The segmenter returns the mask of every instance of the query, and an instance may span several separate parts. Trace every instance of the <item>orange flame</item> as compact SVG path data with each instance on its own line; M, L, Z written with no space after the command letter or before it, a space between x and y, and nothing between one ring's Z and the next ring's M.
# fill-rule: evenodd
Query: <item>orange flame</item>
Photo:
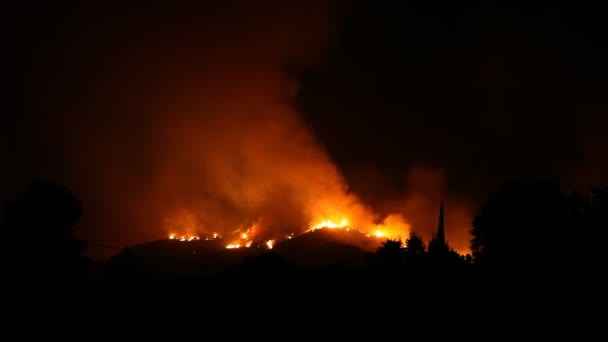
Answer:
M310 225L309 232L321 229L342 229L346 231L355 231L364 234L370 238L406 238L409 236L410 226L400 215L389 215L380 223L370 223L353 226L347 216L343 216L339 219L333 219L325 217L319 220L314 221L315 223ZM239 229L234 233L235 237L230 243L226 245L226 249L236 249L244 247L249 248L253 246L256 239L256 225L254 224L244 231ZM277 241L285 239L291 239L296 235L293 232L288 234L273 238L264 242L260 241L260 245L256 242L255 247L265 247L269 249L273 249ZM200 237L196 235L179 235L175 233L169 233L169 239L181 241L189 241L200 240ZM205 240L209 240L222 238L216 231L212 235L205 236Z
M187 241L200 240L200 237L196 235L182 235L178 236L177 234L172 233L168 235L170 240Z
M247 228L245 232L238 234L238 238L226 246L227 249L234 249L243 247L247 247L248 248L252 246L253 242L253 236L255 232L256 228L255 224L249 228Z
M367 237L386 238L390 238L395 239L408 236L411 229L410 225L406 221L401 215L389 215L380 223L373 223L369 222L360 224L355 227L351 224L349 219L343 217L340 222L336 223L330 219L325 219L317 221L318 223L313 224L309 230L310 231L327 228L330 229L343 229L347 231L355 230L366 234Z
M332 229L339 228L346 228L348 225L348 220L344 217L340 222L339 224L334 223L331 219L324 220L319 223L313 225L310 230L314 230L326 228Z

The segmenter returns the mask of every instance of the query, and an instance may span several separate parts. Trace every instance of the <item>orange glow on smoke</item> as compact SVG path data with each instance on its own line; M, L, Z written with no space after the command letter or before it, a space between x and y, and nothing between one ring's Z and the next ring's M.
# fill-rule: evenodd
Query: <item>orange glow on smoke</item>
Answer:
M344 218L339 222L341 223L334 223L332 220L328 219L313 225L310 230L322 229L323 228L328 228L332 229L337 228L346 228L348 225L348 219Z
M373 239L387 238L394 239L400 239L409 237L410 225L399 215L389 215L380 223L362 222L356 225L351 223L350 219L344 216L340 216L334 219L324 218L315 221L304 233L322 229L353 231L360 232ZM278 241L291 239L298 234L295 232L285 234L270 236L272 238L262 240L257 223L252 225L243 231L241 228L236 230L233 234L234 238L230 239L225 248L230 249L261 247L273 249ZM200 240L201 236L189 234L182 234L170 233L169 239L181 241L187 241ZM215 232L204 237L204 240L208 240L223 239L219 233Z
M253 243L252 237L253 237L255 230L255 226L252 226L242 233L238 230L234 235L238 236L236 237L238 238L232 240L226 247L228 249L237 249L243 247L250 248Z
M355 230L365 233L369 237L398 239L410 237L409 236L411 228L410 226L401 215L389 215L384 219L382 223L376 224L368 222L363 222L359 224L350 224L348 218L343 218L337 223L339 221L333 221L330 219L324 219L319 221L319 223L313 224L309 230L310 231L321 229L344 229L348 231Z
M237 249L243 247L251 248L253 242L253 238L255 234L257 226L253 225L244 232L237 231L236 236L237 234L238 238L229 243L226 247L228 249Z
M306 232L310 232L321 229L342 229L348 231L358 231L371 238L405 238L409 237L410 226L400 215L388 215L381 224L375 224L369 223L355 226L351 224L349 219L342 217L338 219L330 219L324 218L316 221ZM240 228L233 233L234 237L226 246L227 249L249 248L255 245L255 247L264 247L272 250L278 241L292 238L297 234L294 232L273 237L267 240L259 240L255 237L258 232L258 228L255 224L243 231ZM170 233L168 239L182 241L192 241L201 239L199 235ZM222 236L215 232L206 236L203 240L209 240L222 239Z

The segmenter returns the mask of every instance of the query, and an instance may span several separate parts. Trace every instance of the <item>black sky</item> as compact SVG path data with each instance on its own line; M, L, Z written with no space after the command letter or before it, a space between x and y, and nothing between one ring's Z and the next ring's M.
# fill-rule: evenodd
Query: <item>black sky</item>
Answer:
M6 110L0 131L2 139L1 200L6 200L33 178L57 179L71 186L85 201L85 208L103 208L107 222L121 222L123 214L112 211L113 203L123 203L139 188L151 188L146 179L155 179L157 158L148 156L150 143L161 146L163 127L177 123L179 115L163 117L152 105L165 96L175 103L201 88L206 96L230 94L222 78L207 75L225 71L238 86L229 102L252 95L242 102L248 104L267 93L256 89L285 81L268 70L290 65L298 91L293 101L301 117L345 177L349 187L366 204L387 213L402 205L434 213L436 202L447 199L446 220L449 225L450 207L465 207L459 217L466 223L483 197L507 179L557 179L569 186L585 187L608 182L607 136L608 80L607 12L599 5L552 2L538 6L474 2L353 1L307 2L299 7L269 1L253 4L236 1L163 5L150 3L139 7L107 4L100 8L85 4L24 5L15 12L12 30L17 41L14 88L17 110ZM96 194L106 188L104 175L120 176L124 170L138 183L131 188L121 188L121 199L103 200ZM433 204L429 208L419 202L420 195ZM285 92L292 94L294 84L288 82ZM119 246L134 239L114 239ZM103 233L90 235L104 241ZM112 148L121 145L119 157Z
M343 15L331 52L322 65L304 77L301 95L305 115L337 163L342 166L353 187L365 181L355 179L360 175L379 173L391 179L386 188L403 186L403 172L416 164L444 170L451 190L481 197L507 178L553 178L581 186L608 181L606 157L604 151L607 141L600 127L606 127L608 57L606 9L578 2L516 5L510 4L492 5L488 2L358 2Z

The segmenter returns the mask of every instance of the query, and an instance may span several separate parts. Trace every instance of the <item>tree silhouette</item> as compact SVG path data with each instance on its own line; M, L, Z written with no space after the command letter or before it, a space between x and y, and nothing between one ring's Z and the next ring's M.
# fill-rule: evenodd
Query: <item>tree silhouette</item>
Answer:
M404 250L402 247L402 240L397 240L387 239L378 249L376 253L382 263L387 264L396 264L400 263L403 259L404 254Z
M421 254L425 252L426 250L426 246L422 238L415 233L416 232L411 232L410 236L407 240L406 238L405 247L405 251L409 254Z
M589 268L595 267L597 269L603 267L603 256L605 248L605 243L603 239L599 238L608 227L608 186L602 187L592 187L588 193L584 195L571 196L570 200L572 213L580 236L586 238L583 243L575 244L568 244L567 252L574 261Z
M534 269L540 272L556 266L560 267L563 244L571 235L573 227L573 221L570 214L568 200L558 184L550 182L506 182L498 192L490 194L478 213L473 220L471 247L475 263L486 269Z
M40 273L48 276L58 275L62 272L67 272L81 260L80 256L84 251L86 244L73 236L73 228L80 218L82 211L82 203L64 186L57 183L45 181L33 181L24 193L20 194L13 200L5 204L1 226L4 234L8 242L6 248L14 258L13 266L20 272L32 275Z

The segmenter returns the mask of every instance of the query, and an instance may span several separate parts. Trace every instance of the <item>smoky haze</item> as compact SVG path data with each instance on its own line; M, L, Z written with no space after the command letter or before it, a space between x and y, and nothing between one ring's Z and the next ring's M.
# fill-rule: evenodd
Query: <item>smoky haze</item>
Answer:
M348 188L339 172L311 131L301 120L292 103L298 88L298 80L287 71L287 66L313 66L331 35L331 8L324 2L307 2L282 6L278 3L250 4L224 2L220 5L166 8L147 7L145 11L122 8L56 8L27 13L25 25L31 25L24 72L26 103L12 130L6 130L4 136L21 144L22 154L9 149L9 159L15 167L4 171L4 179L12 180L7 193L17 192L31 178L58 180L69 186L84 203L84 211L78 231L81 238L119 247L167 237L168 232L195 234L217 232L226 237L256 223L258 238L305 230L318 219L337 219L344 216L354 225L382 224L383 218L371 213ZM410 227L398 214L386 220L404 236ZM100 257L115 251L97 250L92 245L87 253Z

